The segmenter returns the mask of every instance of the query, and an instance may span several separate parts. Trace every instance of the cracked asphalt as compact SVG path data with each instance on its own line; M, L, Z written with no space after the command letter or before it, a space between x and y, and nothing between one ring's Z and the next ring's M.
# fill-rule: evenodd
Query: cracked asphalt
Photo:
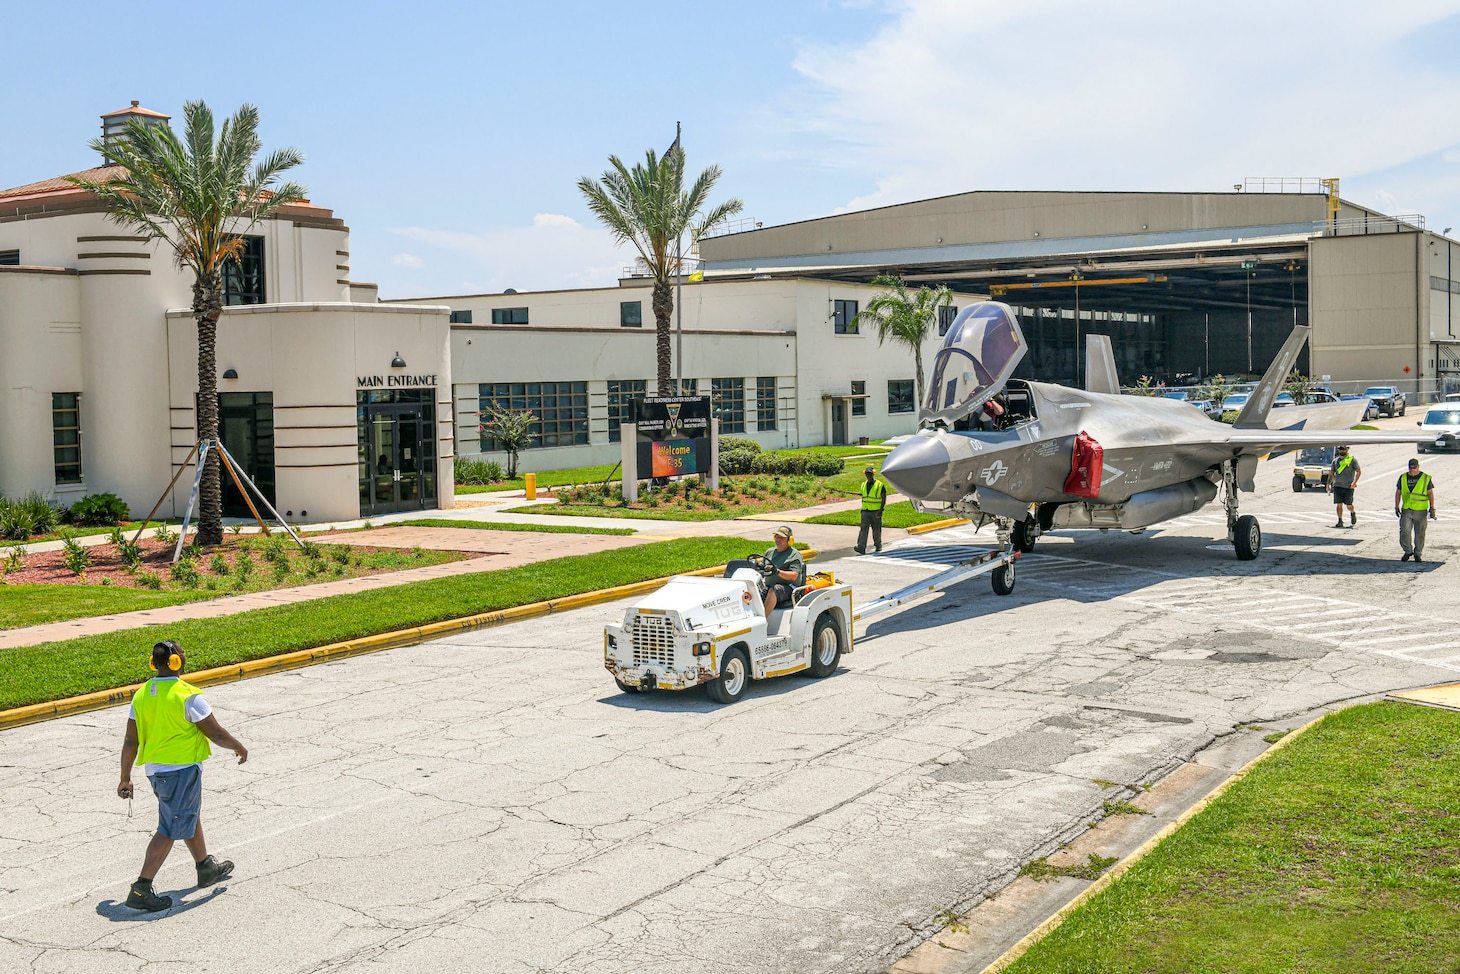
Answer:
M1378 446L1360 451L1359 528L1336 531L1326 496L1292 494L1286 460L1266 462L1243 510L1262 517L1267 549L1256 563L1234 561L1215 506L1143 537L1087 532L1046 537L1020 565L1016 593L998 599L983 577L868 624L836 675L821 681L792 677L753 685L738 705L714 706L699 692L622 696L601 667L602 626L628 603L614 603L374 655L209 689L219 719L251 748L247 766L217 756L204 770L204 817L211 851L238 863L234 877L210 891L197 890L180 844L156 884L180 902L168 915L141 917L121 906L156 816L155 799L141 786L132 812L114 795L124 707L0 733L0 971L358 972L451 969L491 972L880 972L941 929L941 912L962 913L1101 815L1102 782L1150 783L1237 728L1395 689L1460 679L1460 609L1451 596L1457 519L1432 523L1425 566L1400 565L1389 492L1409 450ZM880 557L832 557L826 563L853 584L859 602L928 576L979 536L963 527L906 540ZM1427 457L1444 513L1452 506L1460 459Z

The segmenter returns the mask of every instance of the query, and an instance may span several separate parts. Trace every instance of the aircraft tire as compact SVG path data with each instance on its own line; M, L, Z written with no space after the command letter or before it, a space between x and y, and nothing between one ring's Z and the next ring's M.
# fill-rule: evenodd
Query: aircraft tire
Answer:
M1257 558L1261 548L1261 530L1257 519L1251 515L1245 515L1238 518L1235 530L1234 546L1238 560L1253 560Z
M1294 476L1292 483L1294 492L1302 493L1304 489L1305 481L1303 477L1299 476Z
M994 593L1001 596L1006 596L1013 593L1016 581L1014 563L1011 561L994 570L991 574L991 582Z
M1030 518L1023 521L1015 521L1011 541L1014 547L1022 553L1030 553L1034 548L1037 538L1034 532L1035 524Z
M810 664L807 671L808 675L818 679L830 676L836 671L840 658L843 642L839 620L831 611L823 613L817 620L813 632Z
M714 701L724 704L734 703L742 697L750 679L750 666L748 657L743 649L737 647L730 650L721 657L720 675L706 685L707 693Z

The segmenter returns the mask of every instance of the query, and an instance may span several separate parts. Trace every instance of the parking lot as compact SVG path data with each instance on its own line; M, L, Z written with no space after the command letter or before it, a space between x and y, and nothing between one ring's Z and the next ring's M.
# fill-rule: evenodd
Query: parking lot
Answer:
M237 861L235 877L211 891L190 891L191 869L179 848L156 885L184 903L170 915L141 917L120 906L155 819L155 801L141 788L132 814L114 795L124 708L0 733L0 969L48 971L406 971L882 971L937 930L940 910L962 911L1099 812L1103 782L1147 783L1244 723L1270 722L1394 689L1460 679L1460 607L1454 603L1459 460L1427 455L1441 508L1421 566L1399 563L1391 491L1412 447L1359 447L1358 528L1333 529L1333 506L1321 492L1293 493L1288 459L1265 462L1243 510L1261 517L1265 552L1253 563L1234 560L1218 505L1141 535L1074 532L1045 537L1020 563L1015 594L998 599L983 577L870 623L836 674L820 682L794 676L752 686L738 705L717 707L700 692L620 695L601 666L602 628L626 603L608 604L409 648L214 688L207 694L223 721L252 751L247 766L215 758L205 770L205 816L212 851ZM859 603L931 574L989 536L963 526L902 541L879 556L835 556L817 564L850 581Z

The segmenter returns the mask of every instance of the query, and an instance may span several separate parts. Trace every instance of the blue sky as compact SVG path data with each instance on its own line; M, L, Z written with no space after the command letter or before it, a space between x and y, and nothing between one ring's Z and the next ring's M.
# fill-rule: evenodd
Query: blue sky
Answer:
M99 116L137 98L147 107L178 115L185 99L202 98L222 114L249 100L261 108L265 146L294 145L307 155L299 177L352 228L352 277L377 282L389 297L611 284L630 257L593 224L574 185L579 176L601 174L610 152L628 158L667 146L680 119L691 169L717 162L726 172L716 196L740 196L747 216L768 224L972 189L1224 190L1248 176L1341 176L1345 197L1390 212L1423 213L1436 230L1460 222L1460 0L1205 3L943 0L672 3L256 3L243 6L147 3L145 19L119 18L115 3L68 3L69 30L39 3L7 9L11 37L37 40L6 45L11 78L28 80L0 108L0 185L9 187L87 167Z

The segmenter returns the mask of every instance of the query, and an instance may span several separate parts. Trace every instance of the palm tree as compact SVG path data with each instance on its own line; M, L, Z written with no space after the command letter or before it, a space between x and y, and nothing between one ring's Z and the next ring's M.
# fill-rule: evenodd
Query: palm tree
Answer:
M953 294L945 285L937 288L919 287L914 293L898 276L882 275L873 279L874 286L886 289L869 300L866 308L858 313L854 320L859 326L864 323L875 326L880 345L889 340L908 346L912 350L915 366L916 403L924 402L924 373L922 359L922 347L937 324L938 310L951 304Z
M652 149L647 151L645 161L629 170L617 156L609 156L610 169L603 174L601 182L585 176L577 182L589 208L619 243L631 243L647 266L653 281L652 306L656 324L657 383L660 396L673 389L670 323L673 306L672 278L681 271L674 245L688 230L691 249L703 234L744 208L741 200L733 198L712 207L702 215L709 193L723 172L717 165L705 169L687 191L683 187L685 155L676 143L660 158Z
M108 218L152 241L163 240L172 247L177 266L194 272L192 309L198 332L198 434L201 441L218 441L216 340L223 299L222 270L230 260L236 261L244 245L244 234L283 206L305 200L306 187L293 182L279 182L280 174L302 163L303 155L293 148L278 149L254 164L261 147L258 110L247 103L223 123L215 141L214 115L202 101L184 104L185 134L181 141L168 125L148 125L130 118L122 138L93 140L89 145L119 169L99 180L73 179L74 184L95 194L109 206ZM200 488L198 541L206 546L223 541L220 470L216 451L209 453Z

